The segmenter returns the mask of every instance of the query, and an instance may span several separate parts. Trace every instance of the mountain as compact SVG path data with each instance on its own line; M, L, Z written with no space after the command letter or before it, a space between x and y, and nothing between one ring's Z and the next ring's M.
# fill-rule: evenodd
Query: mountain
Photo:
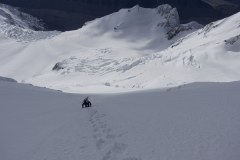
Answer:
M192 21L197 21L202 24L206 24L226 17L240 11L240 2L237 0L88 0L33 0L1 0L1 3L4 3L18 7L20 7L22 11L29 13L43 20L49 30L58 30L62 31L78 29L86 22L94 19L99 18L117 11L122 8L130 8L138 4L142 7L149 8L149 7L154 8L161 4L167 3L176 8L178 8L179 14L181 18L181 23L188 23Z
M240 28L239 20L240 12L232 16L209 24L204 27L196 22L192 22L187 24L180 24L180 22L177 10L169 5L162 5L154 9L143 8L138 6L128 9L123 9L110 15L95 20L87 23L79 30L66 32L55 34L49 38L30 41L17 42L18 38L2 36L0 49L5 52L1 53L0 62L1 66L0 73L3 76L13 78L18 81L51 88L58 89L70 92L115 92L155 88L170 87L198 81L209 81L218 82L235 81L240 79L239 67L239 34ZM46 35L52 35L48 32L42 32Z
M154 79L148 76L147 65L146 63L146 69L132 73L133 69L137 68L149 60L154 59L155 55L153 53L166 49L179 39L202 27L199 23L193 22L186 24L180 24L177 10L168 5L162 5L155 9L147 9L136 6L130 9L123 9L118 12L112 14L88 23L81 29L74 31L62 33L51 38L34 42L24 43L18 43L11 39L3 39L0 47L5 51L0 60L0 64L4 64L0 71L3 76L15 78L16 80L38 85L62 89L80 91L78 88L84 88L99 87L105 90L126 90L123 88L148 88L148 83ZM10 47L13 43L15 47ZM95 81L97 76L99 81ZM140 80L143 75L143 81ZM158 85L162 87L167 85ZM137 78L139 82L136 83ZM140 72L147 71L144 73Z

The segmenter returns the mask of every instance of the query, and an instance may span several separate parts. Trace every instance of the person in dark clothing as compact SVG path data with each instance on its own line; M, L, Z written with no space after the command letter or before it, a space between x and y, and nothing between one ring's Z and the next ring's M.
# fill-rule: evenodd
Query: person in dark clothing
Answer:
M82 104L82 108L91 107L92 104L91 103L88 99L88 97L87 97L83 100Z

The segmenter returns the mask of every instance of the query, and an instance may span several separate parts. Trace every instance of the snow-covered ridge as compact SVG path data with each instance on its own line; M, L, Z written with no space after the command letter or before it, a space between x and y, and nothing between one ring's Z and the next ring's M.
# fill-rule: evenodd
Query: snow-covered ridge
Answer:
M196 22L192 22L187 24L180 24L179 17L177 10L168 5L162 5L154 9L148 9L137 6L130 9L123 9L116 13L104 17L88 23L80 30L72 32L80 36L78 37L68 36L66 32L67 39L73 41L71 38L76 38L75 40L81 41L82 45L91 46L91 43L94 43L94 47L100 43L100 49L95 49L96 56L96 60L91 60L90 65L87 65L87 60L82 57L78 58L75 56L70 57L59 62L53 67L53 70L61 71L65 74L71 72L82 72L82 69L89 67L87 70L91 72L91 68L97 73L101 73L101 70L110 71L125 71L134 67L146 60L144 59L149 59L148 53L154 52L157 50L163 50L167 48L178 39L198 29L204 27ZM116 43L125 43L123 47L125 47L130 56L122 57L113 60L112 58L116 58L113 52L117 52L114 46L104 47L107 43L103 45L100 37L106 37L111 44L112 41ZM92 36L95 38L85 42L80 35L89 37ZM138 60L130 53L137 55L137 57L142 53L143 55ZM137 51L130 49L132 47L140 48ZM82 68L78 67L80 66L85 66ZM107 58L110 55L114 56ZM92 66L96 65L95 67L91 67Z
M2 20L7 23L22 28L29 29L40 30L44 30L44 24L38 19L30 15L20 11L16 8L4 4L0 4L0 15L1 20Z
M15 80L10 78L2 77L0 75L0 82L18 82Z
M59 33L55 31L51 32L41 31L34 31L37 30L44 30L44 26L42 22L38 19L28 14L21 12L16 8L7 5L1 4L0 5L0 32L1 36L3 36L14 39L18 41L31 41L49 38L54 36Z

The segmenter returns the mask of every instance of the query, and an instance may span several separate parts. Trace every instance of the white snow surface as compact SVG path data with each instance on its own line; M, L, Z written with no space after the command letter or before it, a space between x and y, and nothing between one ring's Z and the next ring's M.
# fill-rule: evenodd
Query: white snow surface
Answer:
M81 101L88 95L78 94L69 94L42 88L39 88L28 85L0 81L0 159L3 160L160 160L239 160L240 156L240 101L239 97L240 87L240 82L222 83L196 83L166 90L153 90L120 94L113 94L89 95L94 107L81 109Z

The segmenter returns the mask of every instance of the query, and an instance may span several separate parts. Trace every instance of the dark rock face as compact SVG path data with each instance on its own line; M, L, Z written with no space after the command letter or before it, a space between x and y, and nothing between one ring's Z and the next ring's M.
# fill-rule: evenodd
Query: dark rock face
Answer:
M190 22L190 23L182 25L181 23L180 25L176 27L171 29L167 34L168 38L168 40L170 40L175 37L175 36L181 32L186 31L197 29L199 29L203 27L203 26L199 24L196 22Z
M238 41L239 39L240 41L240 35L233 37L227 40L225 40L225 43L228 45L232 45Z
M52 69L53 70L57 71L61 70L65 68L63 63L59 62L57 63L56 63Z
M98 18L116 11L122 8L128 8L138 4L143 7L155 7L161 4L169 4L178 9L181 20L181 23L186 23L194 20L200 23L205 24L215 20L220 19L236 12L240 9L238 8L234 10L225 6L219 6L215 8L201 0L1 0L1 3L4 3L22 8L23 11L26 12L43 20L49 30L55 29L63 31L77 29L81 27L85 22ZM237 0L225 0L234 3L240 4ZM227 13L222 12L227 10L228 9Z

